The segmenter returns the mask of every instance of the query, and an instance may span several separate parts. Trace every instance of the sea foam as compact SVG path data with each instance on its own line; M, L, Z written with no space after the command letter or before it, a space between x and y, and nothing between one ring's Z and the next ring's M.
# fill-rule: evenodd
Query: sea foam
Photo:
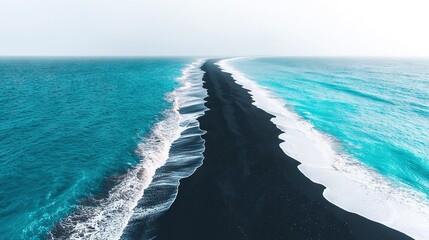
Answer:
M285 141L279 145L287 155L302 163L297 167L304 175L314 182L324 185L326 188L323 194L327 200L344 209L398 230L416 239L423 240L429 236L429 201L424 195L408 187L390 180L360 162L341 152L334 138L316 130L312 124L304 120L297 114L288 108L287 103L275 96L269 89L262 87L234 68L229 63L239 58L224 59L216 64L225 72L230 73L237 83L250 91L255 106L275 116L272 121L283 133L278 137Z
M204 142L202 135L206 132L200 128L198 117L202 116L207 109L204 104L207 96L207 91L203 86L202 80L204 73L200 68L201 64L197 64L186 72L183 77L185 79L184 86L175 92L181 96L179 103L180 106L179 111L181 118L179 124L181 131L180 137L173 142L170 148L169 157L167 161L163 166L159 168L149 187L145 191L145 195L139 202L121 238L122 239L152 239L156 237L159 217L168 210L176 198L180 180L191 175L203 162Z
M119 179L121 179L109 192L106 198L92 201L96 203L81 206L72 214L61 222L50 234L50 238L55 239L120 239L124 232L131 218L142 213L143 209L146 213L157 212L169 207L174 199L166 199L167 204L149 209L136 208L143 197L146 189L149 187L156 173L157 169L164 165L169 159L170 155L170 149L173 143L179 139L184 131L198 124L197 117L203 114L205 109L203 107L187 113L183 113L183 109L190 105L196 99L192 95L196 82L202 84L202 75L200 67L204 61L200 60L188 65L183 71L181 76L178 80L181 86L168 95L168 99L172 104L172 108L165 111L163 120L159 121L153 128L151 134L143 141L138 146L136 152L142 159L140 163L129 170ZM183 153L182 157L187 154L194 154L201 158L203 149L203 142L198 151ZM203 98L197 101L203 102Z

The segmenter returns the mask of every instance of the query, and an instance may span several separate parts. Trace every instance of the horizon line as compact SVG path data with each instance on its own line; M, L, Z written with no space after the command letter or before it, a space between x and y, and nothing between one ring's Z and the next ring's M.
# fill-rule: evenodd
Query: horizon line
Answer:
M266 55L268 54L260 55L191 55L180 55L182 54L174 55L165 55L161 54L159 55L0 55L0 58L184 58L188 57L203 58L225 58L246 57L253 58L274 57L297 58L415 58L424 59L429 58L429 56L411 55L286 55Z

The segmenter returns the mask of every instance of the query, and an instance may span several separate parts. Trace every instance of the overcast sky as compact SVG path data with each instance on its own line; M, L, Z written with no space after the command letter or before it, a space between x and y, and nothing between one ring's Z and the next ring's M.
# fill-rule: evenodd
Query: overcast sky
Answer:
M0 55L202 55L320 55L425 56L429 56L429 1L425 0L239 0L71 0L0 0Z

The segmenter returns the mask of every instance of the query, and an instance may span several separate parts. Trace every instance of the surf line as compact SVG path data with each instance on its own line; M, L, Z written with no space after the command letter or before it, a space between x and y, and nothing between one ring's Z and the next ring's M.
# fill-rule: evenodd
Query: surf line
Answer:
M53 239L120 239L132 216L135 208L154 178L157 169L164 165L169 160L169 152L173 142L181 137L181 133L190 127L190 121L194 120L204 112L204 108L192 114L181 114L180 110L187 105L191 99L193 85L196 85L192 81L200 81L202 85L202 73L200 69L205 60L197 60L185 67L182 71L182 76L177 79L180 86L167 95L167 99L172 103L172 107L163 112L163 119L154 125L148 137L138 144L136 153L141 159L140 163L130 169L120 178L121 180L108 192L107 197L99 200L94 200L95 204L79 206L77 210L69 216L64 219L48 234L48 238Z
M270 89L261 86L253 80L232 66L232 62L244 58L238 57L220 60L217 64L225 72L231 74L234 80L244 88L250 91L255 106L275 116L271 121L284 133L278 137L285 141L279 145L284 153L300 162L298 169L309 179L326 187L322 195L329 201L344 210L354 213L402 232L418 240L425 240L429 234L429 200L422 194L404 185L388 179L352 157L342 153L332 137L319 131L309 122L303 119L292 110L287 107L287 103L273 94Z

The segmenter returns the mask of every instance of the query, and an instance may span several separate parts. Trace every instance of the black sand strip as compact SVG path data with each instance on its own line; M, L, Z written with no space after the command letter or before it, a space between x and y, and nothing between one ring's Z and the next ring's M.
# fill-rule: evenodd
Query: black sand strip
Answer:
M297 168L298 162L284 154L279 145L281 141L278 137L281 133L270 120L273 116L255 107L248 92L235 82L229 74L220 71L214 60L209 60L201 67L204 72L204 87L209 91L206 106L210 109L199 119L202 129L208 131L203 137L205 141L204 163L193 175L181 181L177 198L170 209L161 219L160 230L157 239L202 240L214 239L218 240L233 239L290 239L294 240L311 239L343 240L348 239L378 240L409 239L406 235L352 213L349 213L330 203L322 196L323 186L311 182Z

